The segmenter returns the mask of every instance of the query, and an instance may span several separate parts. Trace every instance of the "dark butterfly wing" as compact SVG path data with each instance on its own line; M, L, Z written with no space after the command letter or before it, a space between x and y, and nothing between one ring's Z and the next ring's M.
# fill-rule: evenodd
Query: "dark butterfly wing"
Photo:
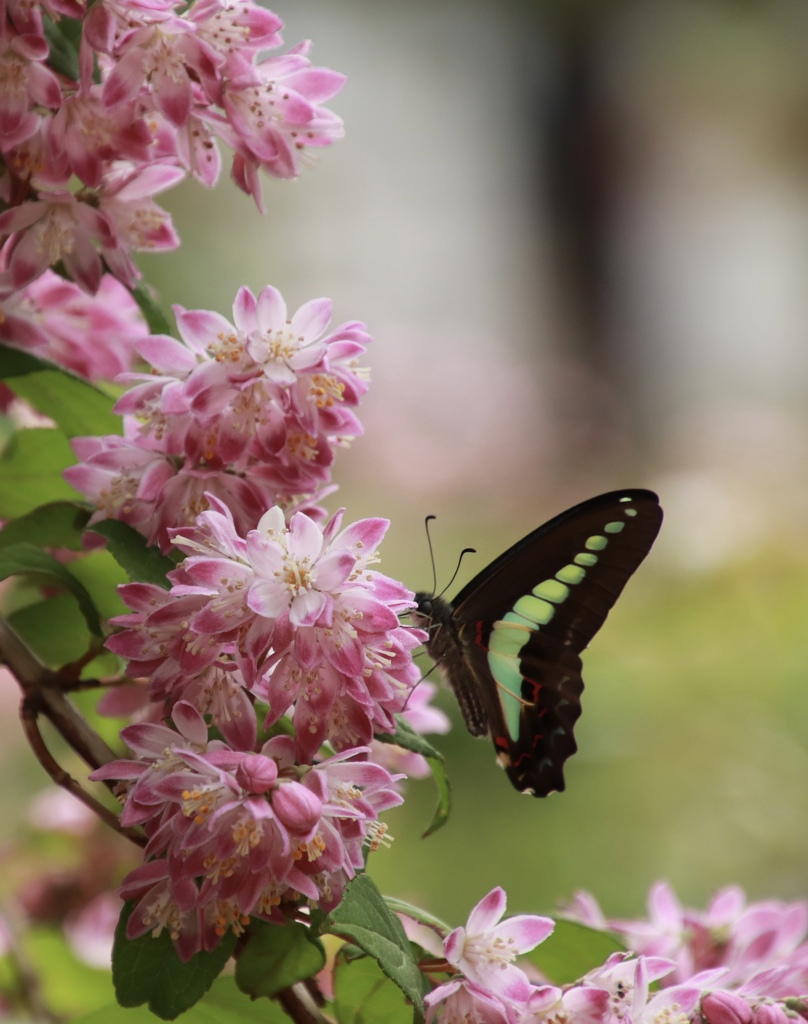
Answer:
M580 696L583 689L581 653L602 624L628 580L650 550L661 525L662 513L656 494L642 489L607 493L571 508L537 529L500 556L462 589L453 603L452 625L462 657L449 666L450 682L465 669L471 675L461 682L478 688L499 761L518 790L541 796L564 787L563 762L577 750L572 730L581 712Z

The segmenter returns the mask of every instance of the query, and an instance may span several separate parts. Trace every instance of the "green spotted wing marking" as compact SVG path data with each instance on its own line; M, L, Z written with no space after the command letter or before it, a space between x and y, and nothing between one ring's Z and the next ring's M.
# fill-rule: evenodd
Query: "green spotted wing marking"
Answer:
M626 525L625 521L613 520L604 524L603 533L589 536L584 545L587 550L576 554L572 562L563 566L551 578L543 580L515 602L513 609L493 624L488 643L487 661L492 675L499 688L499 697L506 726L511 740L516 741L520 734L522 711L525 701L521 696L524 678L521 663L521 653L531 640L534 633L551 622L557 610L569 597L571 588L585 580L587 570L597 565L598 557L594 552L604 552L612 536L622 533ZM628 517L636 517L638 510L627 506L623 511ZM620 499L629 502L630 498Z

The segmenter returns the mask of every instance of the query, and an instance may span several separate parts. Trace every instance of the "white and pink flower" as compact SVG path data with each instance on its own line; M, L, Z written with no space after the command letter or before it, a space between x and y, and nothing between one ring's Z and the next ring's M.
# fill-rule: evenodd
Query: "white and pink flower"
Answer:
M208 727L199 712L184 701L174 706L174 728L156 724L131 725L121 734L136 756L134 760L112 762L92 774L93 780L120 780L125 794L122 823L142 826L150 838L144 854L151 859L124 879L119 895L137 901L126 933L132 938L168 927L182 959L188 959L201 948L213 949L228 927L238 933L251 915L274 919L280 903L295 904L303 898L328 910L338 902L345 884L364 865L362 845L376 842L379 814L402 801L394 786L396 778L366 759L368 748L358 747L305 768L295 765L292 739L281 735L270 740L256 753L234 750L220 740L208 741Z

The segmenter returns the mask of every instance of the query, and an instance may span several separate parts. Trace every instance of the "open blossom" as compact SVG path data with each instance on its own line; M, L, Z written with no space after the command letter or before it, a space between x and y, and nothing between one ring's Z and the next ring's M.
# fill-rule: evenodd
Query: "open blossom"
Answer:
M132 288L137 282L141 274L132 261L130 252L151 252L171 250L179 246L180 240L173 227L170 214L154 202L154 195L177 184L184 176L184 169L166 164L151 163L147 165L126 167L123 163L105 174L99 192L98 208L112 227L114 237L111 243L102 240L102 249L107 264L121 281Z
M83 183L91 188L99 188L105 170L112 160L147 162L151 159L152 134L144 117L136 109L134 103L123 104L111 111L102 104L100 85L89 82L71 96L66 96L50 123L48 139L51 149L51 162L63 165L66 182L71 173L77 175Z
M522 915L502 920L506 904L505 892L498 886L481 900L472 911L465 927L456 928L444 939L443 950L446 961L460 973L425 995L428 1023L457 1024L473 1021L479 1024L596 1024L605 1024L609 1020L610 994L605 987L584 982L565 990L546 984L536 985L515 961L520 954L530 951L553 932L554 923L551 919L532 915Z
M710 970L721 970L721 988L755 990L759 995L779 999L808 993L808 906L803 900L788 904L772 901L747 904L743 891L737 887L729 887L716 893L704 911L684 908L669 885L659 881L648 894L648 920L607 920L591 896L579 893L572 909L573 916L596 927L606 927L620 934L631 949L644 955L669 957L677 967L662 983L666 985L675 985Z
M0 78L3 83L3 93L0 105L0 138L3 151L18 145L33 134L37 130L38 118L35 112L36 107L57 108L62 100L58 77L43 62L49 50L44 36L15 36L5 29L0 45Z
M456 928L445 940L444 950L447 961L460 971L466 978L508 1002L528 999L530 986L525 973L513 963L517 956L534 948L552 933L554 926L552 919L533 915L520 915L501 922L506 906L506 894L497 886L473 908L465 927Z
M193 100L193 82L200 83L208 101L215 101L219 90L218 69L224 60L196 32L193 23L184 18L165 13L159 18L133 28L118 39L116 47L116 61L103 86L103 99L106 106L111 108L136 98L147 90L154 106L173 124L180 127L187 121Z
M233 179L260 204L259 168L277 177L295 177L305 165L307 151L329 145L343 134L341 119L324 105L342 86L345 76L310 64L305 43L284 54L269 56L264 51L282 46L280 17L250 0L201 0L184 8L169 0L101 0L87 5L71 0L51 0L43 5L10 0L0 50L0 74L5 86L0 104L0 152L5 170L0 185L5 208L0 218L0 289L6 294L24 287L47 269L60 264L70 278L91 294L97 289L104 263L125 285L134 286L141 275L131 256L135 251L164 251L180 244L167 213L154 202L154 195L191 173L206 186L215 185L221 168L220 142L234 150ZM59 25L64 15L80 29L80 43ZM51 16L53 39L45 34L42 9ZM70 56L77 57L74 81L65 70ZM53 55L61 52L57 75ZM70 188L71 179L80 181L81 189Z
M806 939L806 908L803 902L788 904L772 901L747 904L743 892L737 886L718 891L704 911L682 907L672 889L664 882L654 884L648 898L648 918L631 921L609 921L590 894L578 893L567 913L591 927L619 932L635 954L613 953L602 966L588 973L580 984L585 989L592 986L610 993L608 1022L642 1024L786 1024L804 1015L808 997L808 943Z
M70 276L87 291L94 293L101 282L102 268L96 244L112 249L115 245L115 238L111 224L101 212L63 189L40 193L38 198L9 209L0 214L0 238L7 239L4 246L5 268L0 274L0 292L5 293L24 287L54 264L62 261Z
M152 366L152 373L126 373L120 378L131 385L115 407L123 415L125 436L74 440L73 446L82 463L67 470L67 480L98 507L95 520L105 516L124 519L165 551L170 547L170 529L189 526L208 507L207 492L228 503L242 536L255 527L268 507L280 503L287 512L300 506L316 518L323 515L315 502L329 489L334 450L363 432L354 409L367 388L366 375L357 362L370 338L363 324L353 320L328 332L332 304L326 299L311 300L290 315L279 291L267 285L256 298L248 288L239 289L233 308L233 323L214 311L174 308L182 342L160 334L139 339L135 351Z
M298 176L304 166L304 157L308 149L327 146L344 134L342 119L321 104L333 97L343 86L346 77L330 69L312 68L306 56L310 44L303 43L285 55L266 59L257 65L231 63L229 81L223 95L223 105L233 134L227 139L235 151L233 178L244 191L252 195L259 209L263 209L258 171L263 168L275 177L292 178Z
M296 754L300 761L311 762L327 739L339 750L369 743L374 731L396 732L394 714L401 711L420 674L411 659L412 649L423 640L421 631L399 625L398 615L411 607L412 595L404 586L371 569L388 523L372 518L342 528L342 512L321 527L301 511L293 514L288 524L277 505L266 512L256 528L242 537L228 507L209 494L210 510L199 514L193 527L171 531L174 543L187 557L170 575L171 590L134 582L120 588L121 597L134 611L112 622L124 628L109 639L108 646L128 661L131 676L148 676L152 700L189 701L213 717L225 737L247 736L248 711L244 695L231 707L221 693L243 687L269 705L266 727L290 713L296 730Z
M91 380L110 379L130 368L133 360L135 343L147 335L148 329L133 298L115 277L105 273L95 295L90 295L73 283L49 270L27 286L3 300L0 322L0 339L3 343L20 347L41 357L50 360Z
M213 949L228 928L239 934L251 915L282 921L277 908L305 899L328 910L339 902L345 883L364 865L362 845L377 845L379 813L402 802L394 787L395 778L379 766L364 760L368 748L354 748L305 768L296 766L291 738L276 736L255 753L234 750L220 740L208 740L207 725L199 712L183 701L174 706L174 725L143 724L127 727L121 734L136 756L133 760L112 762L92 774L94 780L121 780L125 796L122 823L144 827L149 838L145 853L147 862L125 878L119 895L137 901L126 932L130 938L167 927L184 961L200 949Z
M426 995L425 1002L427 1007L426 1022L430 1024L438 1018L443 1024L464 1024L469 1021L478 1024L516 1024L518 1019L513 1011L495 995L465 979L448 981Z

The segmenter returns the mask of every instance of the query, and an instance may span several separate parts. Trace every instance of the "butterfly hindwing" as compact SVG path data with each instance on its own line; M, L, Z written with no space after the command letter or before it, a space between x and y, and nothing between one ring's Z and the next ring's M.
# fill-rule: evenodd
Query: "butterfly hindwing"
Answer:
M517 789L540 796L564 788L563 762L577 750L572 730L581 712L580 697L583 689L581 653L600 627L624 586L649 551L663 519L657 496L646 490L625 490L602 495L572 508L538 528L499 557L464 587L451 605L418 594L420 608L429 607L429 619L438 625L427 646L457 694L469 730L476 735L490 731L500 761Z

